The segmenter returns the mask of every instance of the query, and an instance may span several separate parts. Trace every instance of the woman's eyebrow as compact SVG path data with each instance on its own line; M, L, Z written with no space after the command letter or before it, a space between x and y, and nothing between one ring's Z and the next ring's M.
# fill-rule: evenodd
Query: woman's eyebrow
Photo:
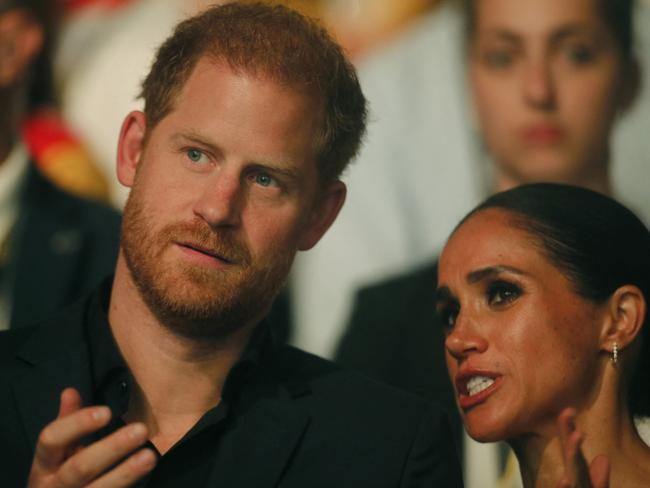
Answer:
M476 270L471 272L466 275L466 280L469 284L473 284L488 278L496 276L502 273L507 272L519 275L528 275L525 272L514 267L505 265L497 265Z

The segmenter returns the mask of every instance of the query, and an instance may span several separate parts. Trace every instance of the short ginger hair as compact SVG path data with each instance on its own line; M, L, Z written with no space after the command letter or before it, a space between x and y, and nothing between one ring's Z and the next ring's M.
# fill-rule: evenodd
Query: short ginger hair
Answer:
M318 23L283 5L235 2L209 8L200 14L181 22L158 50L151 69L143 83L140 96L145 102L144 113L150 130L172 111L177 98L200 58L206 56L228 63L233 70L256 76L263 76L314 95L323 108L323 120L318 145L317 161L321 182L336 180L359 150L366 126L367 103L361 90L355 70L344 54L341 48Z

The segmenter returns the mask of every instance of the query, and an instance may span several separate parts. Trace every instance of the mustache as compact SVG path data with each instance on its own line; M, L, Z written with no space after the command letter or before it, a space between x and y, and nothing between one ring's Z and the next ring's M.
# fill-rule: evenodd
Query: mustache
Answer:
M189 246L214 255L230 263L241 265L249 265L251 262L251 255L249 250L245 243L238 239L234 234L227 231L213 229L202 223L196 222L183 222L166 225L159 233L159 238L166 242L174 242Z

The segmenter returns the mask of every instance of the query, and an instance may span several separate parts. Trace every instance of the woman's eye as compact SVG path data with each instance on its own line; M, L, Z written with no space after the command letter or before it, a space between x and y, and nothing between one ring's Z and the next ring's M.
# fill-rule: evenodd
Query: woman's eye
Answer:
M499 306L509 304L516 300L521 294L521 289L517 286L513 284L499 281L490 284L487 289L487 300L490 305Z
M451 331L455 325L457 316L459 312L458 307L450 306L446 306L443 308L438 310L437 314L445 332Z
M200 162L203 157L205 156L203 152L200 150L193 148L191 148L186 150L186 154L189 159L193 162Z
M504 50L488 50L483 55L483 60L486 65L491 68L500 69L507 68L513 63L514 59L514 55L510 51Z
M571 47L567 47L565 51L565 55L570 62L576 65L580 65L587 64L591 63L595 58L595 54L594 50L586 46L573 46Z

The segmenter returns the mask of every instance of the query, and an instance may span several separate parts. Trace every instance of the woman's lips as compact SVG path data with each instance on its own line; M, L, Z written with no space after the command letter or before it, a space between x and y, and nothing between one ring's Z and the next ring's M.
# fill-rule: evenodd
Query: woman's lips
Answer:
M525 143L532 145L548 145L557 143L563 140L565 136L565 131L556 125L548 124L539 124L526 127L521 131L521 135Z
M501 383L501 376L496 373L483 371L466 371L457 375L455 383L459 401L459 406L464 410L468 409L482 403L498 389Z

